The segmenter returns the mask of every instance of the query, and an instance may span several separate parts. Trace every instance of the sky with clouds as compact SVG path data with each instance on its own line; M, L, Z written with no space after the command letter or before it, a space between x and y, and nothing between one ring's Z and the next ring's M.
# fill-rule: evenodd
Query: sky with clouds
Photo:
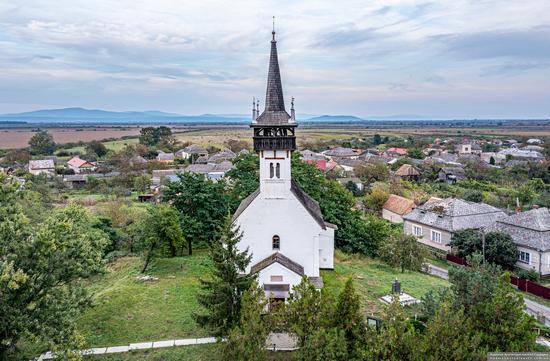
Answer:
M441 118L550 118L550 0L451 0L447 1L287 0L228 1L187 0L4 0L0 3L0 113L75 106L113 110L158 110L188 114L217 113L248 113L253 95L264 99L271 32L271 17L275 15L279 54L285 97L295 96L297 112L311 114L352 114L363 117L402 114Z

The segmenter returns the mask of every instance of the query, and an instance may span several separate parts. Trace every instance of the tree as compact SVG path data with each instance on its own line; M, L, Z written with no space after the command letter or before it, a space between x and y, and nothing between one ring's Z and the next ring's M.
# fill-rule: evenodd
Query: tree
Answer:
M475 334L462 307L454 308L452 297L446 297L436 312L434 318L429 320L426 326L426 331L422 340L421 350L421 354L424 355L424 360L431 361L447 360L451 361L482 360L487 359L483 351L479 350L480 340L479 335Z
M269 332L269 328L265 319L262 319L262 312L267 303L263 289L254 281L248 290L243 293L242 300L241 313L239 325L234 327L229 334L226 342L222 343L222 359L229 361L261 361L265 359L266 355L266 339Z
M48 131L44 130L40 130L30 138L29 143L30 150L31 154L42 155L52 155L56 148L56 143L55 143L52 135Z
M449 279L456 304L464 307L465 312L469 312L477 305L488 301L491 297L501 270L499 266L489 263L483 261L482 254L475 253L467 259L469 267L452 267L449 271Z
M346 345L346 349L350 359L358 358L365 345L366 339L366 326L364 318L361 312L360 297L356 292L354 287L352 278L348 278L342 292L340 293L336 307L334 318L334 326L339 330L343 331L343 335Z
M407 152L408 157L415 159L423 159L425 156L420 148L409 148Z
M382 326L381 330L372 340L367 351L371 356L367 359L395 361L419 360L418 339L418 335L409 321L399 301L397 294L390 305L386 307L382 317Z
M502 274L499 278L492 296L488 302L478 304L476 308L475 317L471 316L470 318L475 330L479 333L481 340L481 346L490 351L505 352L525 352L534 350L536 337L536 333L534 330L534 320L532 316L528 315L524 312L524 303L523 296L515 290L510 283L510 276L507 272Z
M491 165L495 165L496 163L495 159L492 155L489 160L489 164Z
M389 170L387 166L382 162L374 162L372 163L368 163L364 165L360 165L355 168L355 175L367 183L371 183L377 181L384 181L388 180L389 176Z
M95 154L98 157L102 157L106 155L108 150L107 149L105 145L101 142L97 140L96 140L89 142L87 146L86 147L86 151L91 154Z
M350 360L346 348L346 341L343 331L337 328L331 328L329 329L321 328L311 330L311 334L307 338L302 346L296 352L294 360L307 361Z
M373 187L370 192L366 196L363 202L364 206L365 206L366 210L374 214L380 214L382 211L384 205L389 197L389 193L380 187Z
M483 201L483 194L481 191L477 190L468 190L464 195L464 200L478 203Z
M164 145L169 147L173 145L173 139L171 129L165 126L161 126L159 127L145 127L140 130L139 143L148 146L155 146L161 143Z
M291 293L286 306L284 316L289 326L289 329L297 336L299 346L303 346L311 331L320 328L329 317L323 313L323 309L321 294L311 283L306 276L303 276L301 281L298 285L294 286Z
M213 243L210 250L210 257L214 265L212 273L210 278L201 280L202 291L198 296L198 301L206 310L207 314L196 314L195 318L200 325L210 327L216 336L225 336L237 325L241 316L241 310L243 293L250 288L255 276L251 274L246 274L245 270L249 264L252 256L248 254L248 249L244 251L239 251L237 246L243 235L234 226L230 217L225 217L219 240Z
M373 139L373 144L375 145L379 145L383 143L382 138L380 135L381 134L374 134Z
M182 253L182 249L185 248L185 240L181 228L177 211L168 205L161 204L149 206L147 215L137 228L137 237L139 241L138 249L141 251L144 261L141 273L145 272L151 260L156 256L169 256L173 257Z
M43 342L53 350L68 350L80 346L75 320L90 303L87 290L77 281L99 271L103 266L103 249L107 242L105 235L99 230L93 227L93 219L82 207L70 205L63 209L56 211L35 229L31 228L19 202L25 190L17 191L15 186L0 178L0 359L9 358L22 334L34 342Z
M230 178L232 187L231 190L231 195L234 200L233 211L237 207L240 201L259 188L259 157L255 154L243 154L236 157L233 161L234 167L226 173L226 176Z
M359 188L355 182L351 180L345 184L346 191L347 189L353 196L358 197L364 194L365 193L361 190Z
M188 243L188 251L191 256L193 245L201 245L205 246L210 244L215 240L220 238L220 232L226 216L231 211L231 200L226 190L226 183L222 180L215 182L207 178L202 174L185 173L178 175L179 181L169 183L163 195L163 201L172 203L175 208L179 211L182 228L184 236Z
M151 181L151 177L147 174L142 174L135 177L134 176L133 183L133 189L139 192L145 192L150 191Z
M398 234L391 236L386 243L381 246L380 251L380 258L391 266L400 268L402 273L406 269L416 271L420 271L426 255L426 250L422 247L414 236L410 235L406 235L402 233L398 233Z
M452 248L456 250L457 255L463 259L475 253L483 253L483 238L485 238L485 260L489 262L495 263L505 268L510 269L514 267L518 257L518 250L516 245L511 236L506 233L496 231L483 234L482 231L475 229L464 229L454 233L450 244Z

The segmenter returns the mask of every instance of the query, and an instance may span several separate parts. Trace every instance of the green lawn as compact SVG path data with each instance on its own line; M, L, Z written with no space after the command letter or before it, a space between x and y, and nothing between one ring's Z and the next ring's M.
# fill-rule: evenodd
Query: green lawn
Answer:
M422 273L416 272L406 271L402 273L397 269L392 268L379 260L357 255L350 255L337 251L335 252L335 267L334 271L322 271L322 276L324 280L325 286L339 292L348 278L353 276L357 290L361 294L365 309L368 314L373 313L377 313L382 309L382 304L379 300L380 297L388 294L391 290L391 284L395 279L399 279L403 291L417 298L421 297L430 290L449 286L448 282L437 277Z
M162 259L152 264L146 273L159 278L159 281L147 282L136 281L136 277L140 275L139 269L142 261L138 258L123 258L110 265L107 273L96 278L90 287L94 295L95 306L81 317L78 322L89 346L103 346L122 345L135 342L180 338L207 336L208 332L198 327L191 316L200 309L195 297L200 286L198 279L208 271L206 254L199 253L190 257L183 257Z

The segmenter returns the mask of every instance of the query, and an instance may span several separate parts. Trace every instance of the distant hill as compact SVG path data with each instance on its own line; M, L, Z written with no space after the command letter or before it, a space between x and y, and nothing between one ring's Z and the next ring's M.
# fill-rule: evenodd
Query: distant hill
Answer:
M321 115L323 116L318 116L307 119L303 119L306 121L311 122L345 122L364 121L364 119L355 116L347 115Z

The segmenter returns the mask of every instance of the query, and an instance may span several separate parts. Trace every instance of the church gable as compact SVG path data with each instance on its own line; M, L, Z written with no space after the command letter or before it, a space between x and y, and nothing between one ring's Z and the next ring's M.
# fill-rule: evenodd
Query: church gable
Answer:
M322 213L318 202L311 197L301 189L297 182L293 180L291 182L291 192L299 202L307 211L310 215L319 225L321 229L325 230L327 226L331 228L336 228L336 226L324 221ZM260 187L257 190L241 201L239 206L233 217L233 220L236 220L254 201L260 194Z

